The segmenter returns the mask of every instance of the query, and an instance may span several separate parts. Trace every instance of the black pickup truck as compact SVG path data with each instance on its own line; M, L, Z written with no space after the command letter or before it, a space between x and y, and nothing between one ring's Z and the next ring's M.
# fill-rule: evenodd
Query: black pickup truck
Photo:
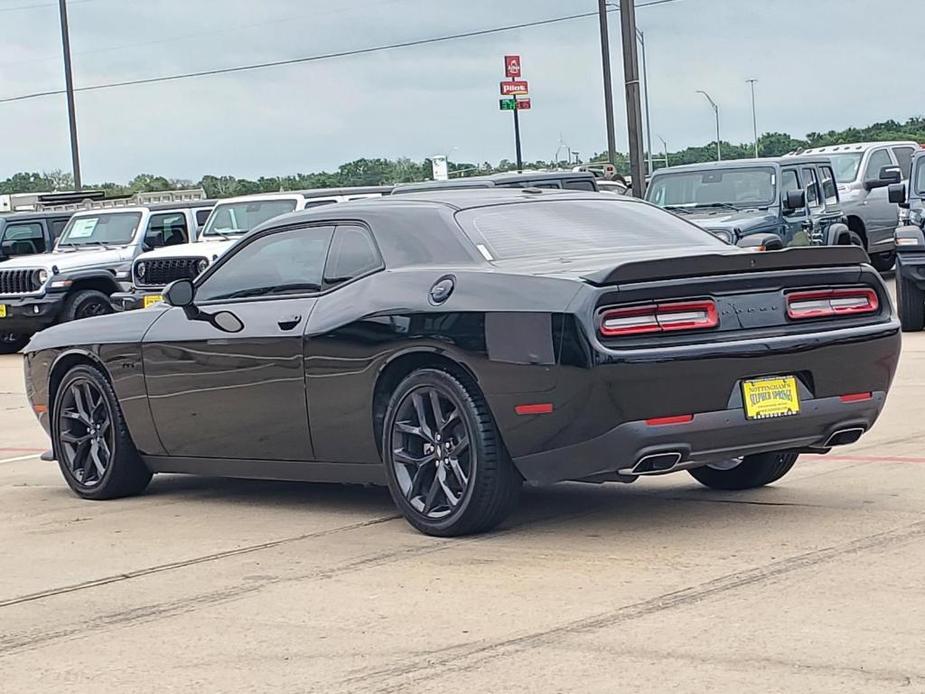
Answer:
M73 213L69 211L57 211L53 212L20 212L0 215L0 262L15 256L31 255L50 252L65 226Z

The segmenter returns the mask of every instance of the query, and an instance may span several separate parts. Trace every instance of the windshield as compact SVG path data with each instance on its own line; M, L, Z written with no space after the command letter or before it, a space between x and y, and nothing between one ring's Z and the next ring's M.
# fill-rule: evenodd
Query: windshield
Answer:
M915 171L913 177L915 193L922 195L925 194L925 157L920 157L915 160Z
M773 168L750 168L711 169L707 170L661 174L654 178L646 194L646 199L661 207L670 208L727 207L766 207L776 202L776 176Z
M725 243L698 227L647 204L614 199L548 200L490 206L464 210L456 216L467 235L482 255L488 260L530 257L560 258L565 255L580 255L634 249L650 251L661 248L729 247Z
M60 238L58 247L93 246L110 246L127 245L132 241L141 219L141 214L137 212L116 213L102 214L95 216L81 216L72 218L68 223Z
M845 153L843 154L832 154L828 155L833 165L837 183L848 183L854 181L857 177L862 157L862 153Z
M285 200L277 200L256 201L218 204L214 209L206 225L202 235L207 236L219 237L234 234L242 234L247 232L264 222L280 215L294 211L296 207L296 201L291 199Z

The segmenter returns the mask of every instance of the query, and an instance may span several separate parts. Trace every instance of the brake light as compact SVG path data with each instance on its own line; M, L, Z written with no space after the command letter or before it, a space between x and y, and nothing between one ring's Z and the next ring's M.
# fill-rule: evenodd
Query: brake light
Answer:
M879 300L875 290L867 288L849 288L845 289L834 289L803 291L794 292L787 295L787 316L793 320L819 318L874 313L879 309Z
M601 316L600 334L606 337L612 337L675 331L709 329L718 325L718 315L714 301L709 300L654 304L605 310Z

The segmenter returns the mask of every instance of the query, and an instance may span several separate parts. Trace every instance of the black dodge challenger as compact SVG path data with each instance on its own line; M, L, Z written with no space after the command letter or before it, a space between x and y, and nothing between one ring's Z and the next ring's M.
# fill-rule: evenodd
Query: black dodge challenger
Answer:
M896 368L901 334L884 284L857 247L811 248L755 253L731 247L695 226L639 200L591 193L481 189L424 193L330 206L277 218L250 233L197 280L178 280L166 291L166 302L146 310L64 324L37 334L25 351L29 401L48 433L67 484L83 498L102 499L140 493L156 472L296 480L386 484L407 521L425 533L450 536L487 530L500 522L515 504L523 481L632 481L641 476L688 470L700 483L716 489L747 489L774 482L788 472L801 452L821 453L858 439L877 420Z

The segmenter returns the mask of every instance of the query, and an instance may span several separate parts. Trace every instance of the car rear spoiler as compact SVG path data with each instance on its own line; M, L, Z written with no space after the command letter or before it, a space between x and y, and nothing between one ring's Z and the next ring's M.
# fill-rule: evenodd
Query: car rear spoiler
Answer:
M591 271L582 275L582 279L594 285L610 285L622 283L753 272L858 265L868 263L869 259L865 251L859 246L830 246L826 247L805 247L763 252L733 252L629 261L610 268Z

